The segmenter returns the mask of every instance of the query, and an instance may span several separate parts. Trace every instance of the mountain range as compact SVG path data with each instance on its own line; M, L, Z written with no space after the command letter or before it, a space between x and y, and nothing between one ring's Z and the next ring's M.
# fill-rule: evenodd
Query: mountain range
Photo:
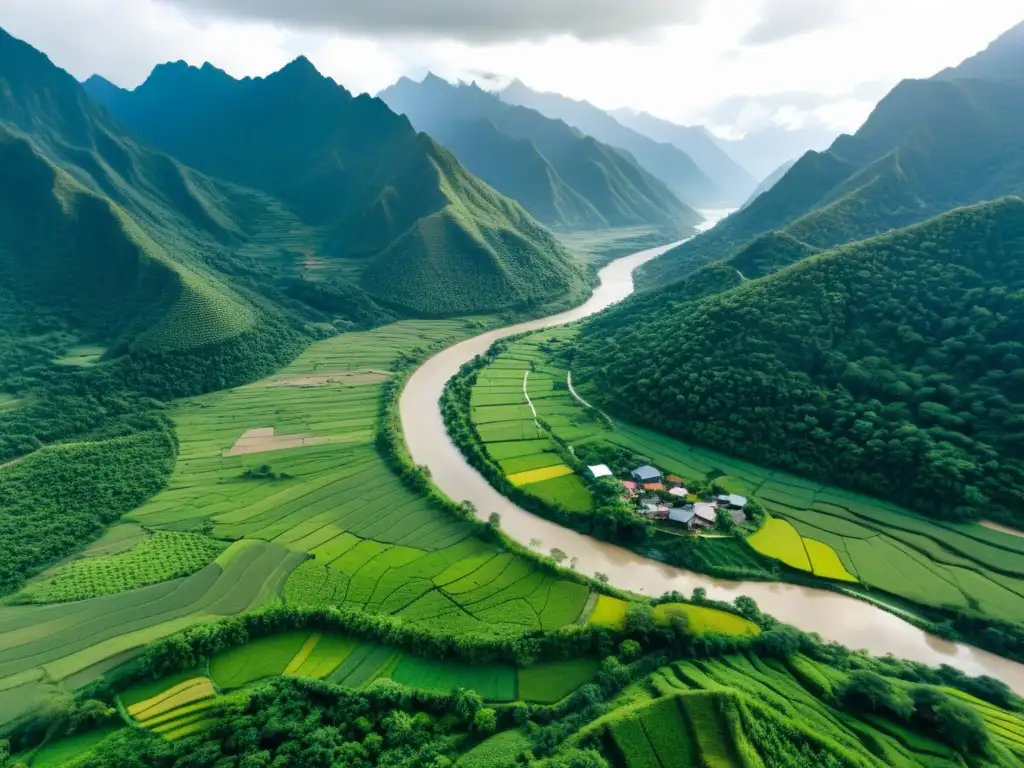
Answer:
M774 230L782 230L817 249L850 242L919 222L956 207L1024 192L1024 137L1019 128L1024 117L1024 88L1017 72L1024 66L1024 24L998 39L985 51L931 79L902 81L880 102L859 132L839 137L826 152L807 152L773 187L715 228L647 266L639 276L638 286L649 289L683 277L706 263L726 258L756 238Z
M418 83L405 77L378 95L394 112L405 115L417 130L427 133L453 152L464 166L499 191L516 200L543 223L559 230L597 229L615 227L652 226L666 230L666 238L682 234L702 219L696 212L681 202L662 181L641 167L628 153L612 148L558 120L548 118L534 110L510 105L473 84L451 84L431 74Z
M585 101L573 100L558 94L534 91L517 79L500 92L501 99L507 103L532 109L551 118L562 120L585 134L609 145L629 152L641 166L664 181L685 203L696 208L715 208L727 204L731 195L704 172L688 154L671 144L656 141L620 123L613 116ZM739 196L740 203L749 190Z

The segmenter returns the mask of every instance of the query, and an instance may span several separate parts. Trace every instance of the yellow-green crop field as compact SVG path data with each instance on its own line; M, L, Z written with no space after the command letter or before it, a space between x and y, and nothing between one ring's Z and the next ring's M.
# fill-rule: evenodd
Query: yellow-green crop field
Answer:
M772 518L766 521L760 530L748 539L749 544L756 550L766 556L780 561L793 568L807 572L811 572L811 564L801 536L791 524L784 520Z
M656 606L653 611L656 622L667 624L673 615L680 615L684 616L691 631L698 633L713 633L733 635L756 635L760 633L760 628L752 622L740 616L712 607L678 603L667 603ZM629 605L627 601L600 594L588 619L591 624L618 629L624 626Z
M567 625L579 618L590 592L586 586L557 578L475 536L471 527L407 488L385 463L372 443L380 422L385 386L402 360L436 343L447 345L480 331L478 323L464 320L406 321L367 332L346 334L313 344L293 363L264 381L174 403L170 410L180 443L180 455L167 488L126 518L125 543L88 549L74 567L102 572L146 540L145 531L192 534L212 528L214 537L237 541L212 561L189 576L63 604L0 606L0 725L17 717L46 691L63 681L70 687L85 685L150 642L193 625L254 609L283 598L294 605L338 605L398 615L410 622L483 632L521 631ZM297 672L322 678L331 667L335 641L320 640ZM235 450L246 433L246 452Z

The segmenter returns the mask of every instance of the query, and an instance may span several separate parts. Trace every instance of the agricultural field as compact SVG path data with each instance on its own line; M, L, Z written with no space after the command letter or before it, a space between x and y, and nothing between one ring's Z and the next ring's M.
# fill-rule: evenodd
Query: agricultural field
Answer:
M130 704L121 702L125 712L135 724L171 741L194 734L213 726L217 718L211 714L217 700L217 690L213 681L205 677L195 677L170 685L150 698Z
M148 536L125 552L104 555L87 557L60 567L44 579L35 581L16 595L12 601L20 603L50 603L76 601L109 594L114 594L189 575L210 564L226 548L226 544L198 534L167 531L160 531L152 536Z
M667 623L673 615L683 615L692 631L698 633L712 633L732 635L756 635L761 631L754 623L740 616L712 607L678 603L664 603L654 607L654 619L661 623ZM624 627L629 604L625 601L605 595L600 595L588 619L588 623L613 628Z
M243 645L222 652L213 657L210 663L210 676L220 690L231 690L268 677L283 675L290 666L292 661L303 652L310 637L310 632L296 631L255 639ZM306 659L302 658L298 666Z
M713 480L726 491L757 500L772 516L766 527L746 541L754 550L791 568L832 581L855 584L924 605L977 611L990 617L1018 623L1024 622L1024 538L974 524L962 524L930 520L888 503L765 468L622 422L601 420L564 390L567 372L554 350L574 338L573 328L542 331L514 342L494 363L480 373L473 395L484 409L479 397L503 395L511 405L527 370L526 387L540 420L550 426L552 435L575 446L605 442L625 448L664 471L690 482ZM514 442L490 442L481 435L491 456L509 475L561 463L544 435L516 451ZM709 565L764 570L760 562L743 562L742 553L711 545L700 550ZM547 500L572 498L573 490L555 487L564 477L523 488ZM587 399L586 386L578 394Z
M58 359L54 360L54 364L65 366L90 366L96 364L107 351L107 347L92 345L79 345L70 348L65 356Z
M879 715L857 717L822 700L822 695L847 681L846 673L798 654L785 660L761 658L753 654L739 654L712 660L683 660L661 668L641 684L622 694L617 708L583 729L573 741L599 749L615 768L642 768L669 765L704 765L743 768L778 765L855 765L876 768L896 766L942 768L963 765L962 757L949 746L906 725ZM1008 712L949 688L945 692L961 697L984 716L1002 765L1016 764L1024 754L1015 738L1024 731L1024 721L1018 713Z
M556 703L583 685L588 683L598 674L599 662L595 659L580 658L563 661L542 663L518 669L518 699L529 702L548 704Z
M46 688L69 678L82 685L101 675L108 660L124 660L150 642L196 624L260 607L275 599L287 577L306 556L282 546L259 541L237 541L208 566L189 576L126 592L67 603L0 607L0 692L0 724L14 718Z
M567 332L562 328L515 341L479 374L470 396L470 419L488 455L514 486L552 505L559 505L570 511L587 512L593 508L593 498L583 479L576 475L559 455L552 435L565 439L576 431L573 401L564 384L564 375L547 361L548 354L541 348L548 340L563 338Z

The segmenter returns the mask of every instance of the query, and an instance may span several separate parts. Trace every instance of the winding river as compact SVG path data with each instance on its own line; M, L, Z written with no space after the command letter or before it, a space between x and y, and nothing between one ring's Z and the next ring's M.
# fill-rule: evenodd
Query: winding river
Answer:
M429 467L433 480L451 499L472 501L482 520L494 512L500 513L502 531L524 545L537 538L546 552L556 547L577 560L577 569L584 574L605 573L614 587L654 597L672 589L688 595L695 587L704 587L712 598L730 601L743 594L752 597L764 611L803 630L818 633L822 638L877 655L891 655L932 665L947 664L972 675L986 674L1004 681L1019 694L1024 694L1024 666L973 647L944 641L866 602L829 591L779 583L723 581L649 560L629 550L571 531L522 509L498 493L466 461L447 435L438 404L446 382L468 361L487 350L497 339L524 332L562 325L594 314L628 297L633 291L632 273L643 264L663 254L671 245L635 253L614 261L600 272L600 284L586 304L561 314L492 331L451 346L424 363L409 379L400 398L401 419L407 445L415 462Z

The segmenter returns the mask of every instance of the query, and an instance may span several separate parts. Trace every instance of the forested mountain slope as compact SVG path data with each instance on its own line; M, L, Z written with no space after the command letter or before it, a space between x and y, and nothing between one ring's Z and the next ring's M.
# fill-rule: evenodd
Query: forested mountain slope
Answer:
M910 80L900 83L877 107L857 134L839 137L826 153L808 152L771 188L713 230L671 252L643 269L637 284L648 289L679 278L703 264L723 258L765 232L781 229L817 247L830 247L904 227L957 207L1024 192L1024 134L1018 129L1024 119L1024 85L995 79L967 79L954 72L928 80ZM971 72L986 73L985 62L992 62L992 71L1000 72L1011 58L1024 70L1024 47L993 47L973 60Z
M378 96L397 113L405 115L417 129L429 134L447 147L473 173L504 194L516 200L542 222L557 229L572 230L635 226L657 226L677 235L700 221L700 215L677 199L662 181L640 167L632 157L583 134L561 121L548 118L533 110L512 106L473 85L454 85L430 74L420 84L404 77Z
M535 92L517 80L500 92L501 99L507 103L533 109L553 119L559 119L602 142L629 152L642 167L665 182L685 203L696 208L720 206L728 195L703 172L690 156L670 144L657 142L622 124L609 114L584 101L575 101L557 94Z
M588 384L602 407L626 418L767 465L782 467L809 477L890 498L928 515L946 518L992 516L1021 525L1024 520L1024 244L1024 200L1011 198L958 210L915 227L811 257L766 278L750 281L700 302L691 302L690 292L665 290L647 313L626 302L585 325L573 377Z
M701 169L724 193L724 203L735 206L745 200L756 186L756 179L724 151L705 126L685 126L661 119L647 113L628 109L620 109L611 113L614 118L624 125L656 141L673 145L690 156Z
M1024 21L1006 32L994 41L983 51L969 58L957 66L945 70L936 77L948 79L960 79L971 78L996 80L1020 84L1024 84L1024 70L1021 66L1021 61L1024 56Z
M796 162L796 160L791 160L782 165L762 180L755 189L742 207L746 208L760 196L772 188L786 175Z
M341 271L377 300L407 313L440 315L524 306L583 294L583 274L553 236L519 207L468 173L449 153L380 101L366 96L354 97L333 81L320 75L309 61L301 57L268 78L236 80L207 64L199 70L181 62L157 67L147 81L133 92L115 91L94 78L91 89L129 129L198 170L271 196L295 223L283 229L308 233L308 241L296 257L302 262L311 257L318 269ZM267 208L248 211L248 222L255 229L269 217Z

